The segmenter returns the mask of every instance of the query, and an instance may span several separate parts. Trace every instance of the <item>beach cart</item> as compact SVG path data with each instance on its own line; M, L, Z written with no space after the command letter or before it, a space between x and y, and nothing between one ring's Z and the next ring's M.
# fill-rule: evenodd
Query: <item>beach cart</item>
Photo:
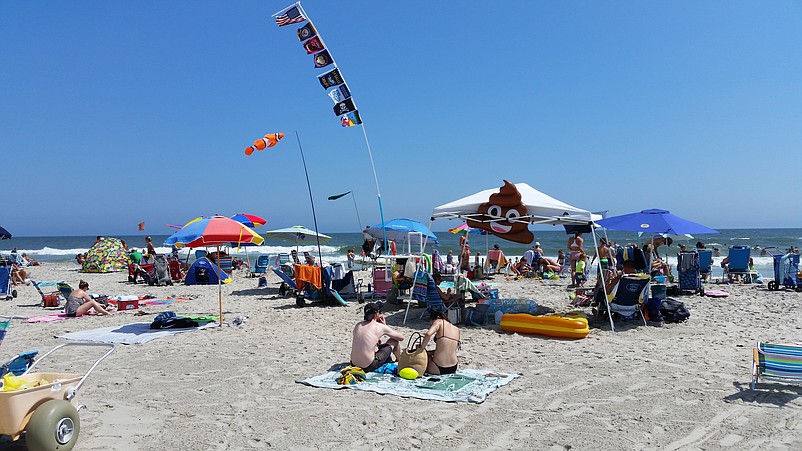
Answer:
M114 344L71 342L57 346L44 354L29 367L27 371L13 381L23 386L36 385L27 388L11 391L0 391L0 435L10 436L12 440L17 440L25 431L27 448L32 451L53 450L71 450L77 441L80 429L80 422L78 411L81 407L76 408L70 402L98 364L112 353L115 348ZM45 372L32 372L38 364L60 349L72 346L96 346L109 348L106 352L94 362L85 374Z
M768 247L764 249L773 257L774 280L768 282L767 287L769 291L777 291L782 287L793 289L797 291L802 290L798 276L799 268L800 255L795 253L786 253L775 247Z

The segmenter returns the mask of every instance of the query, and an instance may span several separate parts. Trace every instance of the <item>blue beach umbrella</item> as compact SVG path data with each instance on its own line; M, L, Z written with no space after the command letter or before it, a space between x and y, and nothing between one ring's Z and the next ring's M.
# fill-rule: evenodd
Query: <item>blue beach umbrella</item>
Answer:
M385 226L386 236L388 240L404 243L408 242L408 237L410 232L420 232L427 240L432 242L436 245L439 245L437 238L433 233L429 232L428 228L419 222L413 220L402 218L398 218L385 222ZM384 239L384 234L381 223L368 227L365 231L376 239Z
M597 224L609 230L615 230L641 232L655 234L672 234L676 235L693 234L718 234L718 231L697 223L684 219L672 214L668 210L652 209L633 213L606 218L595 222Z
M0 227L0 239L9 239L12 237L11 233L2 227Z

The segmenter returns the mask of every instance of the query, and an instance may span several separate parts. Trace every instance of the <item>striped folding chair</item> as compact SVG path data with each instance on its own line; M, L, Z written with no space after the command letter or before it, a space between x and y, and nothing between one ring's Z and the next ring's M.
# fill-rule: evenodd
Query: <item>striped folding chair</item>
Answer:
M753 351L752 377L750 388L754 390L759 379L766 379L780 382L791 383L798 383L802 382L802 345L788 344L779 344L765 343L758 341Z

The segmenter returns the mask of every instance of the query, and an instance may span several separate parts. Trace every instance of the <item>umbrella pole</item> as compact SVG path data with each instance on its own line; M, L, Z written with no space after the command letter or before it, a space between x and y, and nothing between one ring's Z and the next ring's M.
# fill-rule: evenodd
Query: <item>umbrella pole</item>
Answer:
M222 271L220 264L220 246L218 243L217 248L217 255L216 262L218 270L218 282L219 304L219 327L223 328L222 327L223 323L222 296L222 285L221 278L220 274Z

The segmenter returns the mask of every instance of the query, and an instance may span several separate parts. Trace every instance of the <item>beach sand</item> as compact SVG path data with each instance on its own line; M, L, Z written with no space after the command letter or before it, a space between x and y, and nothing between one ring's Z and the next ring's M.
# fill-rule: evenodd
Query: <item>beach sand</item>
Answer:
M800 449L802 445L802 389L777 383L759 384L756 391L748 390L754 340L796 341L802 338L798 310L802 294L741 285L720 286L731 293L728 298L681 297L693 314L687 322L659 327L618 321L618 332L610 332L608 321L592 321L590 336L576 341L506 333L494 325L462 329L461 367L519 373L521 377L492 393L483 404L445 403L346 390L319 389L295 383L348 361L352 327L361 317L361 305L353 301L346 307L295 307L293 299L278 296L278 278L270 273L268 289L258 289L256 280L237 273L233 283L222 286L225 322L246 314L244 326L218 328L174 335L141 345L117 346L117 351L97 367L75 401L89 407L82 411L78 450L251 449L331 449L345 447L392 449ZM172 310L179 314L216 314L219 308L217 286L183 286L152 287L127 283L127 274L79 274L75 264L49 264L31 269L33 279L47 281L64 280L76 287L80 277L90 282L92 293L193 297L190 301L164 306L145 306L146 317L129 312L44 323L14 321L1 348L3 359L32 348L44 351L65 341L54 336L68 332L151 320L159 311ZM513 280L493 279L502 297L536 299L540 305L560 312L569 311L567 281ZM21 286L16 301L0 301L0 315L40 316L48 311L35 305L40 297L32 286ZM401 306L387 306L384 315L406 335L427 328L429 322L418 319L423 309L414 306L404 327ZM85 373L85 360L61 353L50 359L55 368ZM357 275L368 280L367 271Z

